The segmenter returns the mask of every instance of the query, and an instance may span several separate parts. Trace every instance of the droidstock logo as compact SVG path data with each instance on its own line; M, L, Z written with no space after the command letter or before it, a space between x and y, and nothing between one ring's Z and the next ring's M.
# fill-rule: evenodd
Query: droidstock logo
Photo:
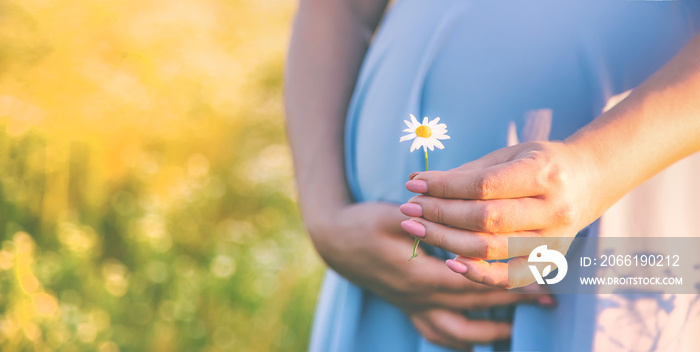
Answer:
M541 274L535 265L528 265L538 284L550 284L555 284L561 281L565 277L568 268L568 264L565 257L559 251L548 249L546 244L535 248L530 254L528 260L529 263L554 263L558 269L557 275L553 278L549 279L542 279L549 275L552 271L552 265L547 265L544 269L543 273Z

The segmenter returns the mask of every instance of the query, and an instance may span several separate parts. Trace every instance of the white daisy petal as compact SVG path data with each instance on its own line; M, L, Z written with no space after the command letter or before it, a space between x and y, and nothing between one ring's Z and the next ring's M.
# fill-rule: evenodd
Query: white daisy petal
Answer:
M440 149L444 149L444 146L439 140L435 139L434 138L433 143L436 147Z
M414 133L411 134L403 136L400 138L400 142L401 142L405 141L410 140L416 137L416 134Z
M427 125L429 120L428 117L424 117L422 124L423 125Z
M418 148L422 145L422 142L423 138L417 137L419 138L415 138L411 146L410 152L412 152Z
M401 132L413 132L416 130L413 128L408 128L406 129L405 129Z
M428 147L430 150L431 151L435 150L434 149L434 145L432 143L428 145Z
M439 117L436 117L434 120L430 121L429 126L432 128L438 125L438 123L440 119ZM444 125L443 123L442 125Z
M434 137L440 140L443 140L450 139L450 136L446 135L438 135L440 136L436 136Z
M417 120L415 116L412 114L411 115L410 113L411 121L413 124L413 126L411 127L415 128L419 125L421 124L417 121Z
M415 129L415 128L411 122L407 120L403 120L405 124L406 124L409 129Z

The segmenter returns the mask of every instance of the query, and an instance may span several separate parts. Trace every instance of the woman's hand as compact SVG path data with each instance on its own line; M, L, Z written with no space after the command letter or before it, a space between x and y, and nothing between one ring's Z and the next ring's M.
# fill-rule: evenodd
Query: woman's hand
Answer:
M312 239L321 256L333 270L354 283L376 294L406 312L422 335L432 342L442 345L458 348L464 348L472 343L491 341L508 337L510 333L510 324L480 320L470 322L461 312L468 310L486 309L498 306L505 306L518 302L537 302L545 306L553 305L553 300L540 289L535 288L525 295L511 294L504 290L468 281L448 270L442 261L425 254L408 262L408 255L412 249L412 241L401 228L400 223L408 218L401 214L397 206L385 203L360 203L346 206L328 216L307 216L314 219L307 222Z
M597 185L601 182L596 177L598 173L591 159L565 143L549 142L528 142L499 150L450 171L432 171L413 174L406 186L411 192L422 193L400 207L403 213L414 218L401 224L405 230L425 242L460 255L455 261L448 261L448 267L475 282L508 288L524 286L535 281L526 266L527 260L521 257L528 255L533 248L508 248L508 237L549 237L552 248L565 254L575 234L596 219L605 208L596 202ZM484 260L513 258L508 264L499 262L489 263ZM508 272L509 263L511 267L510 283Z
M504 287L523 286L533 280L525 265L527 261L521 257L510 260L511 278L504 263L489 263L483 260L527 255L532 248L507 248L507 237L523 236L565 238L550 244L561 252L565 252L576 233L592 222L624 195L673 163L700 150L700 60L700 35L696 35L686 47L668 63L616 105L562 143L548 142L529 142L498 150L478 160L446 172L426 172L414 175L407 184L408 190L426 195L414 198L402 207L404 213L415 218L402 224L407 231L428 243L462 255L455 261L447 261L450 267L473 281Z
M426 172L414 175L407 184L408 190L426 195L414 198L402 207L404 213L415 218L402 224L407 231L428 243L462 255L455 261L448 261L449 267L474 281L505 287L522 286L532 280L522 257L511 260L511 283L508 277L506 263L488 263L483 260L528 255L528 248L514 249L508 255L507 238L517 236L565 238L554 243L554 248L564 252L577 232L592 222L624 195L670 165L700 150L700 60L700 35L696 35L679 54L616 105L562 143L548 142L529 142L498 150L480 159L448 172Z

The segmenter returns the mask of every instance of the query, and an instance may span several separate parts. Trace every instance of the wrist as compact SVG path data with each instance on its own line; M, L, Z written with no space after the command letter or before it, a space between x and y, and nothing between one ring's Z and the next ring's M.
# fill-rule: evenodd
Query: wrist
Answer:
M302 196L299 202L302 218L310 238L314 246L325 261L333 250L334 241L330 238L337 226L341 211L349 204L349 200L345 201L337 199L334 200L326 198L309 196L307 200Z
M573 161L572 166L576 168L579 176L576 182L580 182L587 195L587 201L589 212L589 216L584 220L587 224L594 221L608 209L618 198L616 190L620 184L608 170L605 152L598 149L600 146L578 139L567 139L562 143L566 148Z

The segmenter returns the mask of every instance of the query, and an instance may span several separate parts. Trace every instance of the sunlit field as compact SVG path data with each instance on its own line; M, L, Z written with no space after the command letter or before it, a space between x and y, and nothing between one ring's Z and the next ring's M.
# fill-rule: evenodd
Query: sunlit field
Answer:
M296 351L305 350L323 267L304 233L296 206L290 156L285 137L281 87L284 59L295 2L266 0L101 0L10 0L0 2L0 225L2 240L0 252L0 349L4 351Z

